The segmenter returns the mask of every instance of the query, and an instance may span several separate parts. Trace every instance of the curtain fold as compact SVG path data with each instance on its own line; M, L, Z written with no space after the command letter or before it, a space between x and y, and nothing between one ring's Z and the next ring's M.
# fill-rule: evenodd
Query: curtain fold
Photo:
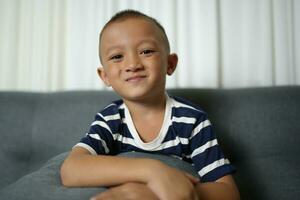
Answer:
M178 53L179 61L175 74L167 79L167 88L183 87L233 88L287 85L300 85L300 0L294 0L163 0L91 0L87 1L79 0L0 0L0 21L1 25L0 40L0 90L53 91L81 89L102 89L106 88L97 76L96 69L100 65L98 57L98 35L103 25L115 12L125 9L135 9L146 13L160 21L165 28L170 40L172 52Z

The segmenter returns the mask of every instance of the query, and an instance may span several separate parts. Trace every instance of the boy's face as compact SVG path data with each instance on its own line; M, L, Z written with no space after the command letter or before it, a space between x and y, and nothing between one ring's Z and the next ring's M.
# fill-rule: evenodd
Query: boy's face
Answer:
M107 85L112 86L115 91L126 100L143 100L158 97L157 95L164 95L165 88L166 74L171 75L176 68L177 60L176 54L169 55L163 38L163 34L159 28L151 22L142 18L129 18L122 21L113 22L113 23L106 27L102 34L100 50L101 54L103 68L99 68L98 72L101 78Z

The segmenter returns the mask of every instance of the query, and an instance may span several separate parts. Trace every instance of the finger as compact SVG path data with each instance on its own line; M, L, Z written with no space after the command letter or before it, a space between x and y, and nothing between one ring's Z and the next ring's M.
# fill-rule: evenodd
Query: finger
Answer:
M104 196L100 194L99 194L95 196L94 195L91 199L90 197L90 200L101 200L102 199L102 200L106 198L102 198Z
M107 190L107 191L100 193L95 196L94 196L89 200L100 200L111 199L109 200L115 199L113 195L112 196L113 192L112 194L111 190Z
M101 199L98 195L96 196L95 196L89 199L92 200L100 200Z

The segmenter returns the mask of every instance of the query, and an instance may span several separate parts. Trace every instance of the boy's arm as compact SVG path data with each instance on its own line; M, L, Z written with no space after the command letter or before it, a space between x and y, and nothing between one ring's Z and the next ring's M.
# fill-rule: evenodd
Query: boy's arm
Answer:
M219 179L215 182L205 183L200 183L195 186L195 190L197 194L199 200L220 200L218 199L240 200L239 193L232 177L229 175ZM135 200L141 199L158 200L158 199L149 187L144 184L134 183L128 183L110 189L93 197L92 200L111 199L111 200L118 199L128 199Z
M61 167L61 178L63 185L70 187L75 187L84 186L88 187L99 186L111 186L121 184L121 183L137 181L144 182L148 173L146 167L141 167L150 161L147 159L135 159L122 157L99 155L95 156L90 154L90 152L84 148L80 147L75 147L70 153L66 159Z
M161 200L170 199L193 199L192 196L195 195L194 186L196 180L192 176L174 168L168 166L157 160L144 158L129 158L114 156L99 156L91 155L88 150L81 147L75 147L66 159L61 168L61 177L63 185L71 187L82 186L112 186L132 182L138 182L146 184Z
M222 199L227 200L239 200L240 198L239 192L234 180L232 176L231 175L227 175L223 177L214 182L202 183L198 183L196 186L196 191L198 195L199 199L208 200Z
M147 200L159 200L159 199L156 195L146 184L142 183L126 183L115 187L113 187L103 192L96 195L89 200L102 200L106 199L113 200L121 200L119 199L126 200L142 200L140 199Z

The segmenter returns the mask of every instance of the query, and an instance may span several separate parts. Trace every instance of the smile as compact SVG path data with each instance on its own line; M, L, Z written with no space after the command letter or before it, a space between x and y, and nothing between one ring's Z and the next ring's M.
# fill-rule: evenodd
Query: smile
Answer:
M145 79L147 77L144 75L140 75L136 76L133 76L126 79L127 82L138 82Z

